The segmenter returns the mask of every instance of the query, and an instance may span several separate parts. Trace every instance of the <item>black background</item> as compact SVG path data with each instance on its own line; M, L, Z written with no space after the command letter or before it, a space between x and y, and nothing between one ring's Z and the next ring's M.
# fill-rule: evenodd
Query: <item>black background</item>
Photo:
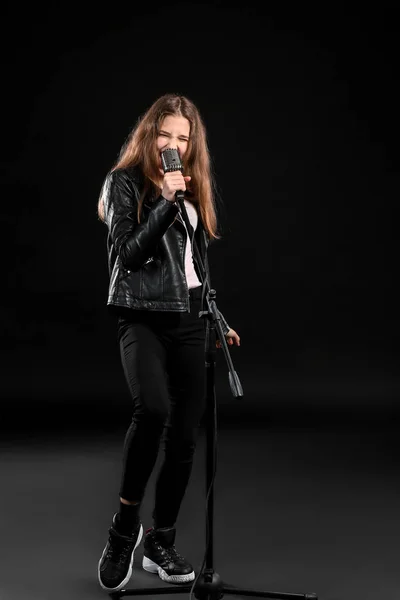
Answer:
M217 387L222 423L238 418L257 421L259 417L353 421L384 419L388 424L397 418L399 389L399 329L397 283L397 206L399 195L398 26L393 14L380 7L350 15L328 8L314 10L281 5L281 10L269 11L248 1L236 8L224 2L204 3L120 3L102 8L75 4L7 6L3 23L2 77L3 83L2 255L3 289L1 304L3 367L1 386L3 425L7 430L35 420L50 432L67 424L105 427L131 412L120 363L114 323L106 310L108 281L105 226L97 220L97 198L103 179L135 121L162 93L173 91L189 96L197 105L207 126L211 154L222 201L223 239L211 246L210 259L218 306L242 340L242 346L230 351L246 395L242 400L232 399L222 353L217 358Z
M400 593L398 561L399 519L399 323L398 272L399 126L398 21L393 9L382 4L358 7L351 15L332 4L311 9L287 3L257 7L256 3L123 3L2 3L1 16L2 151L1 188L1 428L1 499L2 565L0 596L12 600L100 598L96 568L118 500L122 444L133 411L120 363L114 323L106 309L108 282L105 226L97 219L97 200L101 185L134 123L158 96L171 91L185 94L196 103L204 119L221 199L224 237L210 248L210 262L218 306L242 339L242 346L229 350L245 391L243 400L231 397L223 354L218 351L216 388L219 411L218 466L215 493L215 568L225 582L248 588L317 593L320 600L398 600ZM199 571L203 559L205 440L203 435L178 525L178 548ZM138 553L132 585L147 588L162 582L141 569ZM145 529L150 524L156 469L151 478L142 516Z

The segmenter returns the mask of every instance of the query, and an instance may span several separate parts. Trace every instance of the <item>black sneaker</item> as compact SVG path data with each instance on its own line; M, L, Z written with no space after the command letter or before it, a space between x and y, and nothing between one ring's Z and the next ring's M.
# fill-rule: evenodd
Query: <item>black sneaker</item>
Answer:
M98 565L98 577L101 587L106 590L113 592L121 590L128 582L132 574L132 567L134 559L134 551L139 545L143 535L143 528L141 523L131 537L120 534L117 529L118 523L118 512L113 517L112 525L109 530L109 538Z
M194 580L195 574L192 565L176 551L174 544L176 532L176 528L172 528L152 529L147 529L144 541L144 553L142 565L145 570L152 573L158 573L159 577L164 581L172 583L186 583Z

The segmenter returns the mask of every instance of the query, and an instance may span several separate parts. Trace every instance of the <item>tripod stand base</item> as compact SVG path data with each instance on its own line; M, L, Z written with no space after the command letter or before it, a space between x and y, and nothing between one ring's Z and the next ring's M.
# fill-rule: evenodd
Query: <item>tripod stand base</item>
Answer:
M194 596L199 600L220 600L223 596L223 583L219 575L210 569L205 569L204 573L200 577L195 587L194 592Z
M194 596L198 600L219 600L227 594L231 595L257 597L268 598L278 600L318 600L317 594L313 593L304 594L267 591L262 591L233 587L225 585L218 574L211 569L205 569L204 573L200 576L193 591ZM180 586L174 586L150 588L122 590L111 594L111 599L116 600L124 596L143 595L153 595L190 593L192 586L187 584Z

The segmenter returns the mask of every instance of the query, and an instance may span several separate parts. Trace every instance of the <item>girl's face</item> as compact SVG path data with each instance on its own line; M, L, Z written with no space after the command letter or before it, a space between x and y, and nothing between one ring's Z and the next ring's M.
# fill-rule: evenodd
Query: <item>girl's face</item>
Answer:
M190 122L185 117L177 116L167 115L161 123L158 135L156 142L157 148L160 153L164 150L169 148L173 148L178 150L181 157L183 157L187 149L190 131Z

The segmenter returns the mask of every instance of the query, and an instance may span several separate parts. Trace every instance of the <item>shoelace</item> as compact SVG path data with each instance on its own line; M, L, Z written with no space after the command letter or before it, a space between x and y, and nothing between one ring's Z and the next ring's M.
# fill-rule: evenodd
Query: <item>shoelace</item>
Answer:
M163 558L165 558L163 557L169 558L169 556L168 549L161 545L162 544L156 543L155 545L158 551L159 551Z
M127 560L128 556L132 549L132 543L120 540L116 541L110 538L109 541L109 547L106 556L106 558L113 560L115 562L120 564Z
M167 548L165 549L170 559L174 562L177 560L184 560L182 555L179 554L176 550L175 545L174 545L169 548Z
M183 559L183 557L178 553L177 552L174 545L171 547L165 547L160 544L161 543L157 543L155 544L157 549L160 553L163 558L168 560L170 562L174 562L178 559Z

